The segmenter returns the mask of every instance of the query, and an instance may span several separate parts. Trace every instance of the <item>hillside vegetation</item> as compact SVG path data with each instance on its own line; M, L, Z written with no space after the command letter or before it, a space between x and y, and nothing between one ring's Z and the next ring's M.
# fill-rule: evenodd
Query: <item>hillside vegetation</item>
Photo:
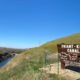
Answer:
M20 49L12 48L0 47L0 54L4 54L6 52L10 53L14 52L19 53L23 52L25 49Z
M7 65L0 69L0 80L59 80L58 76L54 74L52 75L45 73L44 73L40 71L39 72L39 68L44 67L42 66L47 66L45 65L48 64L53 63L57 61L57 60L54 56L55 53L57 53L57 44L62 43L73 43L80 44L80 34L78 34L80 33L69 36L59 39L52 41L40 46L41 47L37 47L29 49L16 56L12 61L7 64ZM47 63L45 62L45 56L46 54L48 58L47 59ZM61 77L61 80L65 80L66 79ZM12 65L17 64L14 66ZM49 56L51 55L52 57Z
M19 54L20 53L26 50L24 49L20 49L12 48L0 47L0 62L1 62L9 58L9 57L13 57L13 53Z
M41 46L41 47L49 49L52 53L58 52L57 51L57 44L63 43L76 44L80 44L80 33L76 33L78 34L75 34L68 36L58 39L54 40L44 44L44 45Z

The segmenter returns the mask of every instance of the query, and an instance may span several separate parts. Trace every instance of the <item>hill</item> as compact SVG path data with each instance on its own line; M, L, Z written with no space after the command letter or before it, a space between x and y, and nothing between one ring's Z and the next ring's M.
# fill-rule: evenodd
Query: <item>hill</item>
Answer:
M24 51L26 49L20 49L12 48L0 47L0 54L2 54L6 52L12 53L13 52L20 53Z
M58 39L54 40L44 44L45 45L43 45L40 47L46 48L52 51L52 53L57 52L57 44L63 43L76 44L80 44L80 33L76 33L78 34L75 34L68 36Z
M13 53L19 54L20 53L26 50L24 49L20 49L12 48L0 47L0 62L4 61L4 60L8 59L8 58L13 56Z
M80 44L80 33L76 34L75 34L68 36L58 39L51 41L42 45L41 46L29 49L26 51L25 51L18 55L10 62L4 67L1 69L0 70L1 74L0 75L0 80L6 80L4 79L9 80L59 80L58 76L53 74L52 76L49 74L43 73L39 71L39 67L40 68L47 65L48 64L53 63L57 61L57 58L55 57L55 53L57 53L57 44L62 43L71 43L69 44L73 43ZM65 80L63 77L61 80ZM47 59L46 57L47 54ZM48 62L45 62L46 61Z

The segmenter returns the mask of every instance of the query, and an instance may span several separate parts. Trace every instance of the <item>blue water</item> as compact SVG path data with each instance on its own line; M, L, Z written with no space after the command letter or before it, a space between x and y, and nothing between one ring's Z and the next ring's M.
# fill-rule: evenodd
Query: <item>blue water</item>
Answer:
M14 57L10 57L5 60L1 62L0 63L0 67L2 67L8 63L10 61L12 61L10 60Z

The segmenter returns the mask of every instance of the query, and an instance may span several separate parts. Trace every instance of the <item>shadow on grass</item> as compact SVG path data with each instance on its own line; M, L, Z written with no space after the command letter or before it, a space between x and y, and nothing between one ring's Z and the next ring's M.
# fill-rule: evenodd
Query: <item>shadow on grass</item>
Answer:
M67 66L66 69L69 69L80 73L80 67L72 66Z

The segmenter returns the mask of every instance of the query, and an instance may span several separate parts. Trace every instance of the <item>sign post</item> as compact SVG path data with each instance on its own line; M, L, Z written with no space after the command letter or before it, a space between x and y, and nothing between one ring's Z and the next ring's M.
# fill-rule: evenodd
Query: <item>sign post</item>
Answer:
M80 44L67 44L61 43L63 44L59 44L57 45L58 49L58 52L61 64L61 68L64 69L66 68L64 67L71 66L75 66L80 67Z

